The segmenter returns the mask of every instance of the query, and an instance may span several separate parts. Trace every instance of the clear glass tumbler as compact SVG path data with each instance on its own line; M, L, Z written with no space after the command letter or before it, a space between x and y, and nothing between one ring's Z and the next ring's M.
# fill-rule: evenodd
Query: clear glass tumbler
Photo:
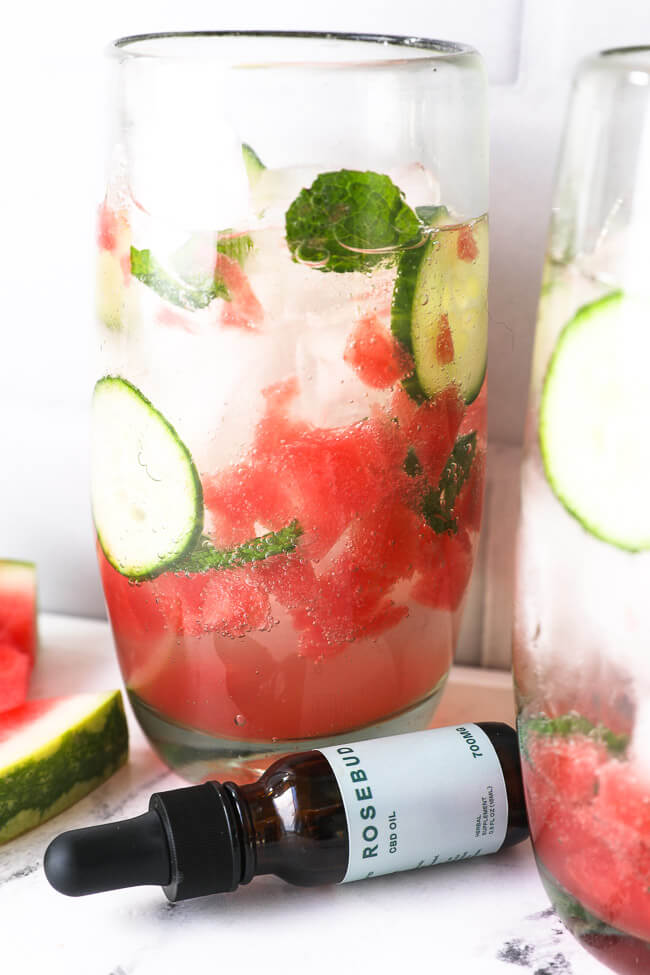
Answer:
M650 351L650 48L606 51L583 62L575 79L558 173L547 260L539 309L522 480L522 509L519 538L514 660L524 781L532 836L541 876L556 910L581 942L617 972L650 972L650 761L647 740L650 724L650 387L647 369Z
M125 38L114 43L115 109L107 191L99 213L98 307L101 365L93 400L92 501L104 591L125 683L141 726L163 759L192 781L216 774L242 782L255 779L275 754L332 741L426 727L449 670L480 528L485 460L488 237L485 78L475 51L439 41L370 36L193 33Z

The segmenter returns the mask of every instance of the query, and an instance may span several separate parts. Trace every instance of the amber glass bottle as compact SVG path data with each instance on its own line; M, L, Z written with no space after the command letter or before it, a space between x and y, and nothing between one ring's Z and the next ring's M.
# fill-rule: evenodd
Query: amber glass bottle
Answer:
M148 812L133 819L60 834L46 850L44 867L50 883L64 894L77 895L143 884L159 884L172 901L218 892L231 891L260 874L274 874L292 884L307 886L340 882L473 857L517 843L528 835L516 733L505 724L486 722L358 742L289 755L273 763L256 783L242 786L212 782L152 795Z

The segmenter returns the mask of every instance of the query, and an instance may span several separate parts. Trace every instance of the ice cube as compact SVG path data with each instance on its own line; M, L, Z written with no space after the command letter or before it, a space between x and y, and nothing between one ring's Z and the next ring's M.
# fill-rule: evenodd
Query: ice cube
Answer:
M229 110L225 68L216 63L167 60L135 59L123 66L123 95L126 115L125 138L129 180L133 194L140 206L155 217L195 230L224 228L235 225L245 219L249 209L248 184L239 137Z

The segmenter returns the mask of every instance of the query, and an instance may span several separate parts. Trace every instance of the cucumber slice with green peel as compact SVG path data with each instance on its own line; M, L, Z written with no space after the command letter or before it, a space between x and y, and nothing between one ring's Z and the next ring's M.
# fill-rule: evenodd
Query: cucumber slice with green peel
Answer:
M458 386L467 405L478 396L485 376L487 361L487 305L488 237L487 218L482 218L470 225L446 225L446 208L433 208L429 218L439 231L430 234L424 246L403 253L400 259L391 312L391 327L394 335L415 359L415 375L405 380L405 388L415 398L432 398L451 384Z
M539 443L547 480L560 501L591 535L620 548L632 552L650 548L650 440L645 429L650 412L650 386L647 379L647 357L650 329L650 305L631 300L618 290L580 309L561 332L550 361L543 384L539 420Z
M242 143L242 154L248 179L251 186L258 180L261 174L266 168L257 154L249 144Z
M205 308L217 297L229 300L231 296L225 284L217 274L213 274L198 281L189 283L185 280L176 279L173 275L166 271L148 249L139 250L132 246L130 252L131 274L142 283L153 290L163 299L177 306L190 311Z
M0 715L0 844L31 829L65 809L86 795L104 781L126 762L128 751L128 730L120 691L107 693L91 693L50 700L32 700L13 710Z
M91 483L93 516L99 542L109 562L122 574L136 581L153 578L172 566L194 547L200 537L203 525L203 502L201 482L189 451L172 426L137 388L121 377L106 376L96 383L93 400L93 466Z

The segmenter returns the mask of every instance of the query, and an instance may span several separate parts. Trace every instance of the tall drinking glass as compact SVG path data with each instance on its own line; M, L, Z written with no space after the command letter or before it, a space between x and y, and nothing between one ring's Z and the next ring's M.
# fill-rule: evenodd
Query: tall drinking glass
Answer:
M449 670L480 527L485 459L488 232L485 82L480 59L471 49L437 41L371 36L203 33L130 37L114 43L115 113L107 191L100 210L98 302L101 367L94 393L92 497L102 581L123 675L137 719L162 757L190 780L218 774L241 782L256 778L274 754L334 741L425 727Z
M616 972L650 972L650 609L650 378L650 48L605 51L581 64L574 84L557 181L548 253L538 319L523 470L515 629L515 671L524 780L532 835L541 876L556 909L574 934Z

